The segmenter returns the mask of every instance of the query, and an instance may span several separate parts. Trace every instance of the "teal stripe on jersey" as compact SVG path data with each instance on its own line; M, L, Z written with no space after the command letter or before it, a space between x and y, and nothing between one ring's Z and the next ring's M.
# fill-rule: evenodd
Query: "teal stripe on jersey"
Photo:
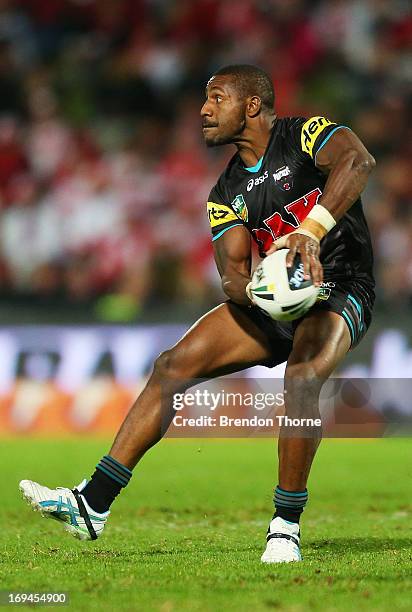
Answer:
M222 230L216 235L212 238L212 241L214 241L220 237L227 231L233 228L233 227L240 226L243 224L241 223L236 223Z
M364 326L363 321L362 312L362 308L361 306L354 297L350 294L348 294L348 299L352 301L354 304L359 314L360 320L360 331L362 331Z
M250 172L254 173L258 172L261 168L263 161L263 155L259 160L255 166L251 167L246 167L245 169Z
M345 311L342 311L342 315L345 319L348 324L351 336L351 340L353 344L355 340L355 331L352 323L349 317Z
M341 125L334 128L327 136L322 142L320 146L318 148L315 155L315 165L316 163L316 157L318 153L321 149L329 140L334 133L338 130L343 128L346 129L351 129L349 127Z

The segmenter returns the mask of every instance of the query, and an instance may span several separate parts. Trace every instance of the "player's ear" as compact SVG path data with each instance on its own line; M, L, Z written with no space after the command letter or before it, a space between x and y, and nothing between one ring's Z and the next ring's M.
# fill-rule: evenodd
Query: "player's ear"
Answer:
M247 104L246 111L249 117L253 117L257 116L260 112L262 107L262 103L260 97L258 96L250 96L247 100Z

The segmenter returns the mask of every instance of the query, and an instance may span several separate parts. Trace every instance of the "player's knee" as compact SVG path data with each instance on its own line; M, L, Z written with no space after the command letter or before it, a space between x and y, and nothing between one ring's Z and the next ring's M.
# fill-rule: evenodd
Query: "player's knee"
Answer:
M154 375L162 380L164 383L169 382L178 387L187 387L194 376L197 376L196 365L196 360L186 350L175 347L161 353L154 363Z
M307 388L311 388L316 389L322 386L328 376L328 374L323 366L322 359L315 357L315 358L305 361L292 362L287 365L285 373L285 380L286 382Z
M178 364L174 353L174 349L170 349L161 353L156 359L154 363L154 374L159 377L163 379L173 378L176 374L178 369Z

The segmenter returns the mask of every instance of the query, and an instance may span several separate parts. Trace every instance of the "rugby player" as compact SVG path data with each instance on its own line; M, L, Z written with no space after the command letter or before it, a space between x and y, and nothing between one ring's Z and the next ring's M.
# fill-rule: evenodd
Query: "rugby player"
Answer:
M197 321L178 343L157 358L149 381L124 421L108 454L101 459L90 479L71 490L67 488L50 489L28 480L21 481L20 487L26 499L45 516L61 520L72 534L81 539L95 539L102 534L113 501L130 480L133 469L148 449L159 441L173 416L172 395L194 385L195 379L205 379L231 373L260 364L272 367L287 360L285 379L285 408L287 416L318 418L318 399L321 387L349 351L359 343L369 326L374 299L371 241L359 197L376 162L351 129L320 116L308 118L278 118L274 112L274 92L271 80L263 70L248 64L224 67L212 76L206 86L206 99L201 111L204 141L210 147L232 144L238 149L211 192L207 206L217 267L228 299ZM275 512L268 528L266 548L261 560L268 563L297 561L301 560L299 520L308 498L306 486L311 465L321 438L321 431L315 427L286 435L281 429L278 446L279 462L278 482L274 495ZM288 266L300 254L306 278L321 286L320 298L302 319L289 323L274 322L252 303L249 288L251 273L251 240L256 242L262 256L281 248L289 247ZM170 400L170 410L165 414L165 398Z

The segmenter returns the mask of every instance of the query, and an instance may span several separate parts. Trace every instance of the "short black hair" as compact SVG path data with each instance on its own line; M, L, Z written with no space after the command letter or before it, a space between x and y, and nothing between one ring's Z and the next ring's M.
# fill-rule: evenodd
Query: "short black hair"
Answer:
M268 74L262 69L254 65L242 64L237 65L231 65L223 67L213 74L214 76L221 75L229 75L235 77L235 85L240 97L245 98L249 96L256 95L261 99L263 107L267 110L273 110L275 98L274 89L272 81Z

